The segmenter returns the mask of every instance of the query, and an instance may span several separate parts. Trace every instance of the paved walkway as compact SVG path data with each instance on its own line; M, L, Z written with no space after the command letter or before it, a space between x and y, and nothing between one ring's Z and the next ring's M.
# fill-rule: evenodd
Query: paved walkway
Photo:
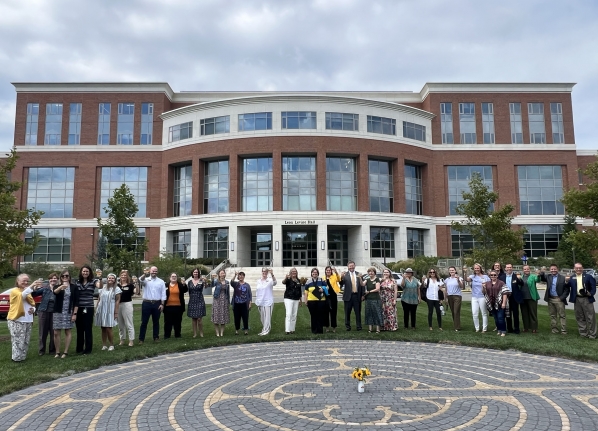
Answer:
M419 343L357 341L306 341L239 345L164 356L95 370L40 385L0 398L0 429L45 430L74 429L107 430L259 430L490 430L567 430L598 429L598 365L513 352ZM370 365L372 376L367 380L365 393L359 394L350 374L354 366Z

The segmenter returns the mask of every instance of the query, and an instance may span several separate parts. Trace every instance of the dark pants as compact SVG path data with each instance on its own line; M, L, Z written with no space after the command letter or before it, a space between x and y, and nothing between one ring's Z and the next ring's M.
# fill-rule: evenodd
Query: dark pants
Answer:
M511 295L508 300L509 302L510 315L506 318L507 332L511 333L520 334L519 311L519 304Z
M78 307L76 322L77 335L76 348L76 353L81 353L88 354L92 352L93 342L93 331L94 307Z
M181 328L183 312L183 306L165 306L164 311L164 339L170 338L173 328L175 338L181 338Z
M53 332L53 313L45 311L38 312L39 336L39 340L38 345L40 354L45 354L46 348L46 341L49 335L50 340L49 345L49 354L55 354L55 348Z
M507 329L506 327L505 316L505 309L501 308L499 309L494 309L491 313L494 318L498 333L506 333Z
M351 297L348 301L344 301L345 305L345 325L347 330L351 330L350 319L352 310L354 311L356 320L356 326L357 330L362 330L361 319L361 299L357 293L352 293Z
M311 330L313 334L323 334L323 327L325 322L328 318L328 306L326 301L312 301L307 302L308 309L310 313L311 323Z
M235 329L238 331L240 329L241 319L243 322L243 330L246 331L248 330L248 319L249 311L247 303L233 303L233 309Z
M538 328L537 309L537 301L530 299L524 299L524 301L521 305L521 311L524 328L527 331L531 330L536 332Z
M442 318L440 308L440 301L436 300L427 300L428 310L428 324L431 329L432 325L432 321L434 308L436 311L437 321L439 329L440 328L442 328Z
M403 301L401 301L402 306L404 314L404 325L405 329L409 328L408 324L410 319L411 323L411 327L415 329L416 323L416 313L418 304L409 304Z
M159 309L160 303L159 301L154 302L142 301L142 316L140 329L139 334L139 341L144 341L148 323L151 315L153 326L153 339L155 340L159 339L159 325L160 313Z
M337 328L337 321L338 301L338 297L336 293L333 289L328 289L330 290L330 294L328 298L329 304L329 319L327 318L324 326L327 327L329 326L333 328Z

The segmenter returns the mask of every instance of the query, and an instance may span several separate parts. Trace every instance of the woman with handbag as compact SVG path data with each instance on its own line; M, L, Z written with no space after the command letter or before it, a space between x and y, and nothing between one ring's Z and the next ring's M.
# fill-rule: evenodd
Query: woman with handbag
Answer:
M432 322L433 312L435 309L438 323L438 329L442 332L442 317L440 307L440 303L439 292L444 289L444 283L438 277L435 269L431 268L428 272L427 277L422 277L422 283L426 290L426 296L428 307L428 319L429 331L433 330Z

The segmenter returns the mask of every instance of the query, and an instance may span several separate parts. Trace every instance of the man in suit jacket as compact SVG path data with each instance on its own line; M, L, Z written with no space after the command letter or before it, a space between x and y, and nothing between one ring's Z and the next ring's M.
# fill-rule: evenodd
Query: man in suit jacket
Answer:
M505 272L499 274L498 278L505 283L511 292L508 299L509 303L509 314L506 318L507 324L507 332L518 334L520 333L519 315L519 308L521 303L523 303L523 295L520 289L523 285L523 280L514 273L512 264L505 264Z
M570 288L564 276L558 273L558 266L553 263L550 267L550 274L547 275L543 272L540 273L540 279L547 283L544 299L547 304L551 323L551 329L553 333L558 334L559 332L564 335L566 334L566 316L565 307L567 304L567 297L570 292ZM560 324L560 330L557 325L557 316Z
M356 328L359 332L362 328L361 319L361 299L364 294L363 280L355 271L355 263L352 261L348 261L348 271L341 276L341 284L344 286L343 299L345 307L345 324L347 332L351 330L350 318L352 309L355 313L356 323Z
M597 330L596 325L596 317L594 307L596 288L596 282L593 276L583 273L583 266L579 262L574 265L575 274L567 281L570 287L570 295L569 302L574 303L574 310L580 336L595 339Z

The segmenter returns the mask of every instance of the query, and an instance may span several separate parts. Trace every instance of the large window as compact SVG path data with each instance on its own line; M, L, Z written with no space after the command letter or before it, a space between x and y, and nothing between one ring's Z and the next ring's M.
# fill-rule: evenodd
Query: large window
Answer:
M200 136L209 135L225 133L229 133L230 129L230 116L221 116L219 117L206 118L200 120Z
M204 229L203 256L205 258L218 258L223 259L228 257L228 228L216 228L212 229Z
M147 193L147 179L148 167L102 167L101 188L100 211L100 217L107 217L105 209L108 205L108 199L112 197L115 190L119 188L122 184L126 184L133 195L138 206L138 211L135 217L146 217Z
M545 130L544 113L544 103L528 103L528 116L529 120L530 140L530 144L545 144L546 142Z
M563 189L562 170L561 166L518 166L519 193L520 199L521 215L559 215L564 214L564 208L560 200L563 194Z
M68 145L79 145L80 143L81 126L82 104L80 103L70 103L69 122L69 126Z
M326 129L333 130L338 130L359 131L358 122L359 116L358 114L342 113L330 112L326 112Z
M25 141L25 145L37 145L38 122L39 112L39 103L28 103L27 106L26 129Z
M173 217L190 215L192 211L192 166L190 165L175 167L174 170L174 183L173 206Z
M25 235L25 243L29 243L33 242L35 234L40 239L32 255L28 255L24 256L24 262L69 262L71 249L71 228L59 228L43 229L27 229Z
M424 231L417 229L411 229L407 228L407 254L408 258L412 258L425 255L424 250Z
M172 253L178 255L182 257L189 257L191 238L191 230L172 231L173 238L172 245Z
M370 227L370 253L372 258L379 258L394 259L395 250L394 235L394 228L390 227Z
M493 111L493 103L482 103L482 116L483 138L483 144L494 144L495 142L494 112Z
M312 211L316 210L316 161L315 157L283 157L282 161L283 187L283 210L300 211Z
M544 257L553 252L557 251L558 245L562 237L563 231L561 225L527 225L523 227L527 230L523 237L524 241L525 241L524 250L528 258Z
M441 103L440 105L441 119L441 124L442 144L454 144L453 131L452 105L452 103Z
M414 165L405 165L405 188L406 210L407 214L423 215L423 210L422 183L421 167Z
M522 121L521 107L521 103L509 103L510 114L511 136L511 144L523 144Z
M60 145L61 143L62 120L63 106L61 103L47 103L46 108L45 138L44 143L46 145Z
M475 111L475 103L460 103L459 106L460 132L460 144L476 144L477 142L476 134Z
M138 256L139 260L145 260L145 255L137 252L137 247L141 244L145 242L146 238L146 232L145 228L137 228L137 235L134 243L130 248L128 247L130 251L134 251ZM120 238L113 240L112 244L118 247L122 249L125 245L123 239ZM108 241L104 237L100 236L100 241ZM108 254L105 255L108 257Z
M227 159L218 161L206 162L205 166L204 185L204 213L224 213L229 211L229 163Z
M357 211L357 183L355 161L354 159L345 157L328 157L326 160L326 186L327 210L332 211Z
M262 112L258 113L238 114L238 130L241 131L272 130L272 112Z
M153 141L153 115L154 107L153 103L141 103L141 122L140 145L152 145Z
M109 103L99 103L98 124L98 138L97 145L109 145L110 137L110 126L111 104Z
M377 133L389 135L396 135L396 119L367 115L367 132L373 133Z
M193 121L189 121L188 123L177 124L176 126L170 126L168 129L168 142L172 142L181 141L184 139L188 139L193 137Z
M452 256L455 257L463 257L467 253L471 252L478 244L473 240L473 236L468 233L463 233L451 228L451 234Z
M35 168L33 167L29 169L27 202L27 207L44 212L42 218L73 218L73 204L74 182L75 169L71 167Z
M273 181L272 158L249 158L243 160L242 169L242 211L272 211L273 207Z
M563 118L562 107L562 103L550 103L551 115L552 130L553 136L553 144L564 144Z
M369 185L370 207L370 212L393 212L393 179L391 162L387 161L369 160L368 166L369 170Z
M403 136L406 138L412 139L420 141L425 142L426 138L426 127L422 125L417 124L403 121Z
M456 215L456 209L457 205L464 202L462 195L463 192L469 192L469 183L474 173L478 173L481 177L485 185L492 189L493 189L492 166L448 166L448 178L449 200L449 215Z
M288 112L282 112L281 115L282 125L282 129L317 129L317 119L316 112L302 111L290 111Z
M133 145L134 112L135 107L134 103L119 103L118 106L117 131L117 144L126 145Z

